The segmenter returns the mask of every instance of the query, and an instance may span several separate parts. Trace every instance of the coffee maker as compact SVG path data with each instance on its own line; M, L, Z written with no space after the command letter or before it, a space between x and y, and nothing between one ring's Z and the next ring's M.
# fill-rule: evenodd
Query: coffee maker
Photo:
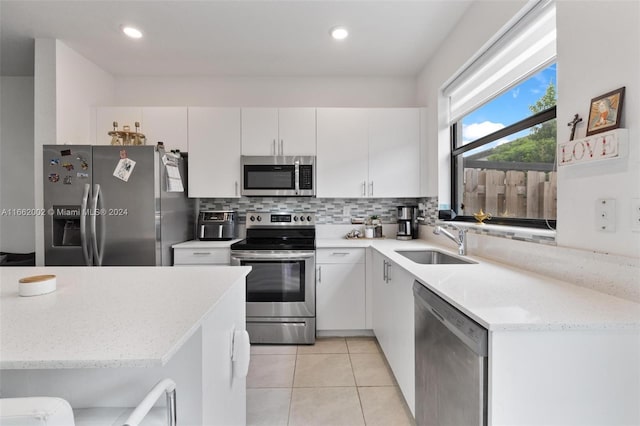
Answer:
M399 240L409 240L418 238L418 206L398 206L397 209L398 230L396 238Z

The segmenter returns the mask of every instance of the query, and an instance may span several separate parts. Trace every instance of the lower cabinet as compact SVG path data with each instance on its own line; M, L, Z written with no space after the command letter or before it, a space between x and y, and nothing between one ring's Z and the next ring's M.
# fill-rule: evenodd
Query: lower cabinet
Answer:
M192 266L215 265L230 265L230 247L220 248L174 248L174 253L173 266Z
M365 248L350 248L348 249L318 249L316 261L316 328L321 331L328 330L362 330L366 328L365 275Z
M415 337L413 289L413 276L374 250L372 267L373 281L373 322L374 332L387 359L411 412L415 415Z

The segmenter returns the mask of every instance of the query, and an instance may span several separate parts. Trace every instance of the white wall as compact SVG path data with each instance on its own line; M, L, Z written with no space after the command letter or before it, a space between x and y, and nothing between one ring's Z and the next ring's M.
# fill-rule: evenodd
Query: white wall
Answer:
M34 143L34 77L6 77L2 76L0 82L0 209L34 209L34 172L33 165ZM27 253L35 251L35 241L34 220L33 216L18 216L0 215L0 251L6 252Z
M114 103L115 83L113 76L102 69L58 40L56 44L56 104L57 108L56 123L56 140L49 143L68 144L87 144L96 137L91 138L91 106Z
M621 86L627 86L622 126L629 129L631 151L629 157L620 161L562 168L558 175L558 245L636 257L640 256L640 234L631 232L631 197L640 197L639 131L640 67L639 27L640 3L633 1L557 1L558 53L558 140L568 139L569 129L565 124L577 113L586 117L590 99ZM428 128L433 129L428 136L428 149L438 148L438 155L430 158L427 180L428 196L438 195L441 207L450 202L449 150L449 132L446 113L447 105L439 93L444 83L505 24L526 4L519 0L514 2L491 1L474 2L462 19L418 77L418 101L428 106ZM595 200L604 197L617 199L617 231L611 234L595 231ZM585 131L583 126L578 128L577 137L583 137ZM600 32L607 21L616 23Z
M622 124L629 132L629 158L598 163L561 167L558 171L558 221L557 244L563 246L575 247L636 257L640 257L640 233L631 231L631 198L640 196L640 1L586 1L576 2L562 1L557 3L558 71L558 141L568 141L570 129L564 123L569 121L576 112L586 119L591 98L626 85ZM611 233L598 231L595 224L595 207L597 198L612 198L616 200L617 218L616 231ZM581 124L576 131L576 138L584 137L586 126Z
M116 77L116 105L145 106L218 106L289 107L299 106L322 107L326 106L345 107L389 107L416 106L416 82L413 78L298 77Z

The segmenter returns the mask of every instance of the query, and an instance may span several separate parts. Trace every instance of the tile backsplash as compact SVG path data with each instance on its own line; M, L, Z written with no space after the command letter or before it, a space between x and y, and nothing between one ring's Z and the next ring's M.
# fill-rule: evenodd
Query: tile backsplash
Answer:
M410 205L417 205L424 202L428 206L427 210L435 207L435 217L437 217L437 198L433 197L433 204L430 198L368 198L352 199L330 198L280 197L242 197L227 199L218 198L214 199L200 199L200 210L237 210L240 223L246 223L246 211L263 211L267 212L288 211L307 211L316 213L316 220L318 224L351 224L351 217L358 217L365 218L374 214L379 216L382 222L388 224L397 222L397 206ZM428 204L424 200L429 200Z

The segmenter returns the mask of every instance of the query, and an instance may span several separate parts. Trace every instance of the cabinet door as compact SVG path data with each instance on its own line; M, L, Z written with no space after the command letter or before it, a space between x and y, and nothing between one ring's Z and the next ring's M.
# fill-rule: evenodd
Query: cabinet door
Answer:
M316 112L315 108L282 108L278 110L279 133L278 150L280 155L292 156L303 155L316 155Z
M413 276L392 262L389 262L388 272L390 293L387 301L392 318L390 335L391 339L390 349L392 353L387 357L397 382L412 412L415 413L415 328L414 321Z
M242 127L242 155L277 155L278 151L278 110L275 108L242 108Z
M189 160L188 174L189 178L188 187L189 197L204 197L209 198L218 197L231 198L240 196L240 130L240 108L217 108L195 107L188 110Z
M368 196L377 197L418 197L420 193L420 123L419 108L382 108L369 110L369 178L367 192Z
M135 122L139 122L144 129L142 111L142 107L96 107L96 136L95 145L109 145L111 142L111 136L108 135L108 132L113 130L113 123L115 120L118 124L118 129L122 130L124 125L129 125L131 130L135 131Z
M318 108L317 113L317 196L322 197L356 198L365 196L365 187L368 175L368 133L367 110L358 108Z
M360 330L365 329L365 263L344 263L342 264L319 264L316 290L317 330Z
M145 135L147 139L147 144L155 145L159 141L163 141L166 151L175 150L188 152L187 107L142 107L142 121L144 124L142 131Z
M391 323L393 320L389 303L389 286L384 277L386 268L385 264L386 258L374 250L372 257L373 305L373 325L374 333L385 355L389 361L389 354L392 348Z

